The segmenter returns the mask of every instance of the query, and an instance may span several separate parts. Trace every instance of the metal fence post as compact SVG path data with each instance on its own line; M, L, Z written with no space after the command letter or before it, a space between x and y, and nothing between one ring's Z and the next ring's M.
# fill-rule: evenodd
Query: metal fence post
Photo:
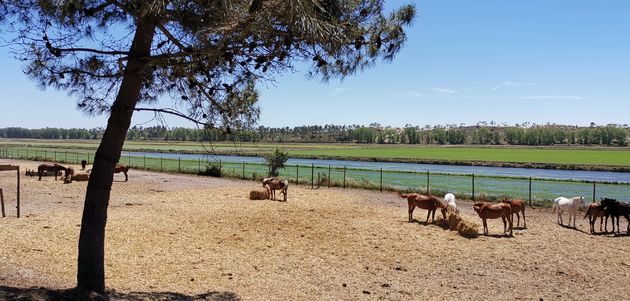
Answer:
M57 160L57 151L54 151L54 162L58 161ZM18 150L18 156L19 154L19 148Z
M296 185L300 184L299 183L299 164L297 164L296 167Z
M593 194L592 201L594 204L596 197L596 182L593 182Z
M426 186L427 194L431 195L430 194L430 172L431 171L427 170L427 184Z
M181 173L181 157L178 157L178 172Z
M164 171L163 170L163 157L160 157L160 172Z
M68 162L68 153L69 152L65 151L65 157L64 162Z
M312 163L311 181L311 188L314 189L314 163Z
M128 158L128 165L131 166L131 156L129 153Z
M343 189L347 188L346 187L346 166L344 166L343 182Z
M475 199L475 175L473 172L472 177L472 200L474 203Z
M243 160L242 165L242 178L244 181L245 177L245 163Z
M331 167L329 164L328 172L329 170L328 175L328 188L332 187L331 186Z
M146 155L143 155L143 167L146 171Z
M533 178L529 177L529 204L531 208L532 206L532 179Z
M382 185L383 179L383 169L381 166L380 173L380 192L384 191L383 190L383 183Z

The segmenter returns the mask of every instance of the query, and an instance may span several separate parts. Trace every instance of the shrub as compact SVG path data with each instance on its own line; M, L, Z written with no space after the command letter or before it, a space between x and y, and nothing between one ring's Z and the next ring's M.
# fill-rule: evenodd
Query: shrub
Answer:
M269 167L269 175L272 176L278 176L279 174L279 169L285 168L285 164L289 158L289 154L285 152L281 151L277 148L276 148L274 152L271 154L265 157L266 162L268 167Z

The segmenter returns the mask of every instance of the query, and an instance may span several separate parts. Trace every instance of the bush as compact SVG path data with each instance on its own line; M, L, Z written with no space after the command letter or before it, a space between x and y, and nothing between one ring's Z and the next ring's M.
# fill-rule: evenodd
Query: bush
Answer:
M271 154L265 157L266 162L270 172L269 173L270 176L279 176L279 169L285 168L285 164L289 158L289 154L285 152L280 151L277 147L274 152Z
M199 172L198 174L201 175L215 177L222 177L223 174L221 165L218 163L214 162L210 162L206 164L205 169L205 170Z

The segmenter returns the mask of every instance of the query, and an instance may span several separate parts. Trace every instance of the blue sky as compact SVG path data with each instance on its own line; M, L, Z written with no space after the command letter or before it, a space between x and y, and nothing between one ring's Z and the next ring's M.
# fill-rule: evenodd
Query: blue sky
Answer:
M617 123L630 123L627 107L630 99L630 1L555 0L499 1L432 0L414 2L418 11L417 19L408 31L408 42L393 63L385 63L343 81L333 80L327 83L306 79L304 68L295 73L280 75L275 83L260 84L261 125L276 127L321 124L364 124L377 123L394 126L475 123L482 121L513 124L522 122L574 124L579 125ZM87 117L75 109L75 100L64 92L49 89L42 91L22 73L21 63L9 57L7 48L0 48L0 88L2 92L2 105L0 109L0 127L17 126L29 128L50 127L90 127L106 126L106 117ZM149 115L135 115L132 124L156 125ZM183 120L168 118L168 126L193 126ZM386 1L393 8L409 1Z

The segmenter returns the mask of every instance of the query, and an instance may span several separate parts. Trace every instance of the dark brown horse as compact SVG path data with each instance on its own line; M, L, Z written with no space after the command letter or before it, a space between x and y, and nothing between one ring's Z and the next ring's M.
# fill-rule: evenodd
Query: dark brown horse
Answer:
M412 217L415 207L428 210L427 214L427 218L424 224L428 224L429 215L432 217L432 222L434 222L435 211L440 208L444 219L446 219L446 207L442 201L436 197L432 195L425 195L414 193L407 194L403 194L399 192L399 196L408 200L408 206L409 222L413 222L413 217Z
M37 180L41 181L42 176L44 172L53 172L55 176L61 171L65 171L66 167L63 166L58 164L40 164L38 167L38 173L39 179Z
M283 201L287 202L288 194L288 188L289 182L286 180L281 180L274 178L276 177L273 177L269 178L264 178L262 182L263 187L265 187L265 185L268 185L270 189L270 193L271 193L269 198L275 200L275 191L278 190L283 194Z
M627 232L630 233L630 204L626 203L622 203L614 199L605 198L601 200L601 205L606 213L611 216L612 220L613 228L613 234L615 231L615 217L617 220L617 233L620 234L619 223L619 217L624 216L628 221Z
M129 181L128 180L128 176L127 171L128 173L129 168L127 165L117 164L115 167L114 173L124 173L125 178L125 182Z
M484 235L488 235L487 219L496 219L501 218L504 224L504 233L508 234L507 233L507 225L509 221L509 235L513 237L512 228L513 228L512 211L511 205L504 203L495 203L481 202L477 202L473 204L473 208L479 216L483 221Z
M603 208L603 206L597 203L593 203L589 205L584 218L589 217L590 230L591 234L595 234L595 223L598 217L600 218L600 232L602 232L602 226L605 217L605 232L609 232L607 230L608 216L607 212Z
M512 221L513 219L513 215L516 214L517 216L517 228L520 224L520 213L522 213L524 222L524 226L522 227L526 228L525 212L525 208L526 206L524 201L520 199L511 199L507 200L503 200L502 202L508 204L510 204L512 209Z

